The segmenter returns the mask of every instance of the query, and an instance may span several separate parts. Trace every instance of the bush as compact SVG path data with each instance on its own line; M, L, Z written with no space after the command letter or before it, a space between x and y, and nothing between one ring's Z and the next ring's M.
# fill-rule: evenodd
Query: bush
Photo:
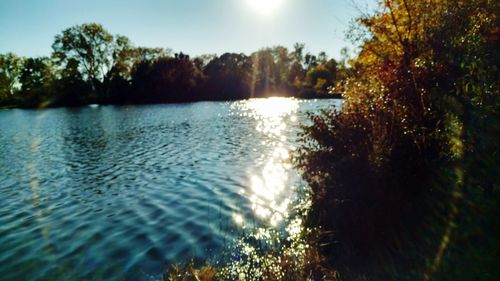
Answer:
M311 115L312 124L303 127L302 146L298 151L295 163L310 186L314 200L308 223L331 234L325 252L341 272L356 272L378 279L429 279L469 280L492 277L497 269L492 265L499 261L500 241L499 223L495 216L499 210L499 180L494 169L499 166L497 144L499 140L498 115L499 101L498 56L494 51L498 46L498 3L484 0L462 1L439 1L431 5L426 1L399 1L382 1L378 13L360 19L362 48L358 57L352 61L353 75L344 81L346 101L341 112L325 111L320 115ZM472 255L481 259L472 269L457 268L452 264L466 264ZM472 237L485 242L471 241Z

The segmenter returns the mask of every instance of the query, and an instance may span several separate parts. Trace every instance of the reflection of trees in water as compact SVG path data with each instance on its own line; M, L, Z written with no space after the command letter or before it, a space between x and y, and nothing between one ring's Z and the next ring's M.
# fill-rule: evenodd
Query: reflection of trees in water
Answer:
M111 145L117 145L111 138L111 135L105 130L103 122L103 115L97 111L100 109L68 109L63 116L65 128L63 131L63 147L65 159L64 161L68 168L67 176L71 179L70 184L75 188L86 190L91 190L97 194L103 192L103 188L110 183L105 179L108 170L114 165L118 159L113 159L110 155Z

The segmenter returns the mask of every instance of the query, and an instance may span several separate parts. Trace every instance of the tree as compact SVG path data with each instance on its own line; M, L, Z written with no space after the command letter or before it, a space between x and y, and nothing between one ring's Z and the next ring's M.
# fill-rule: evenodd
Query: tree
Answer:
M301 64L296 62L294 62L291 66L289 71L288 74L288 79L287 77L288 84L296 88L297 89L301 88L304 80L305 80L305 72Z
M115 58L118 58L113 47L113 36L99 24L93 23L87 24L77 25L64 30L61 34L55 36L55 40L52 46L54 52L52 53L57 65L62 68L65 68L70 60L76 60L78 63L78 69L82 78L90 84L92 89L96 93L101 92L100 86L103 81L105 76L112 66L113 60L113 55L115 52ZM120 47L126 47L128 41L123 39L123 37L119 37L116 45Z
M306 83L307 87L313 88L318 91L326 93L329 87L333 86L335 79L335 73L324 64L320 64L307 72Z
M309 53L307 53L304 57L305 69L308 71L312 69L314 67L318 65L318 60L316 56Z
M89 94L92 90L89 84L82 78L80 63L77 59L69 58L64 68L60 72L58 79L55 81L54 86L56 99L54 105L67 106L80 106L85 104L89 102Z
M201 70L202 70L213 60L217 58L217 55L215 54L203 54L205 55L201 55L194 58L193 61L197 68Z
M252 67L251 58L243 54L230 53L226 53L218 57L213 58L204 68L204 73L206 76L206 95L205 99L214 100L227 100L247 98L251 97L251 81Z
M0 103L2 103L13 98L13 96L19 87L19 76L22 69L23 59L18 57L12 53L4 54L0 54Z
M267 49L262 49L252 54L253 67L252 82L252 97L257 96L263 96L270 93L273 90L276 80L274 73L275 64L274 57L270 48L265 48Z
M304 81L306 72L303 65L304 59L304 54L305 44L301 43L294 43L294 50L290 53L291 63L287 78L288 84L296 88L296 89L301 88Z
M288 84L288 77L290 70L292 59L289 54L288 49L282 46L276 46L272 48L272 52L274 57L275 64L274 75L275 79L275 83L274 87L280 92L285 92L289 90L287 88Z
M180 53L173 57L162 57L152 62L146 61L142 61L135 66L132 75L132 87L133 95L131 98L133 102L150 103L181 102L191 101L199 98L196 95L196 88L201 79L201 74L187 55Z
M21 94L25 106L38 106L44 102L49 100L53 95L53 90L52 85L55 77L50 59L47 57L39 57L37 58L28 58L24 61L19 80L21 85L20 96Z
M150 61L165 56L169 55L170 51L160 48L156 48L134 47L127 37L120 35L113 36L99 24L93 23L74 26L65 30L60 34L56 36L54 44L52 46L54 51L53 56L59 69L65 69L71 60L74 67L76 61L77 62L79 75L85 82L89 84L93 95L90 95L90 100L97 102L119 102L119 95L127 96L130 86L130 81L132 77L132 70L135 65L144 60Z
M264 48L252 54L253 66L253 73L252 81L253 93L257 96L261 96L269 94L283 94L283 92L288 92L288 87L289 73L292 59L290 57L286 48L281 46L277 46L272 48Z
M322 64L326 64L327 60L328 62L328 57L326 53L323 51L319 53L317 58L318 62L318 63Z
M111 68L106 75L109 76L119 76L126 80L131 80L131 73L133 66L141 61L152 61L158 58L168 56L170 55L170 50L166 50L161 48L134 47L130 40L126 36L116 35L113 43L112 52Z
M295 43L294 46L294 50L290 53L292 59L294 63L302 64L304 59L304 54L305 44L303 43Z
M170 50L161 48L134 47L126 36L117 35L113 44L112 66L108 73L107 73L103 82L104 96L104 101L115 103L124 103L130 94L131 89L130 86L133 66L143 61L153 61L162 57L166 57L170 55Z

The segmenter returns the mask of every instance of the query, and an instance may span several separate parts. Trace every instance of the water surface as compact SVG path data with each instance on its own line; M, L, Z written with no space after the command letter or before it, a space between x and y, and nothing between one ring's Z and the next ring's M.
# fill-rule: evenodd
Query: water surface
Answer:
M291 211L296 189L303 184L289 162L291 154L297 145L296 136L300 122L306 121L305 112L340 105L336 100L303 100L280 98L271 98L231 102L204 102L185 104L138 106L108 106L35 110L0 110L0 275L2 280L153 280L158 278L166 263L187 261L190 257L215 259L236 237L256 225L272 228L282 227Z

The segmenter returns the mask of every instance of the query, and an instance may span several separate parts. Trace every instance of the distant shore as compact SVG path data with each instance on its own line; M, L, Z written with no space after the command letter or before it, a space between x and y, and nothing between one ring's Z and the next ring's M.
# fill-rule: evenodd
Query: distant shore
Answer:
M198 102L208 102L235 101L249 99L247 98L241 98L237 99L210 99L188 100L183 100L168 102L135 102L131 103L127 102L107 102L91 101L87 103L77 104L65 104L53 103L47 102L43 104L33 105L29 106L25 105L14 104L10 105L4 105L0 106L0 110L5 109L13 109L17 108L24 109L57 108L62 107L78 107L94 105L134 105L157 104L191 103ZM309 91L305 91L292 95L280 95L258 96L253 98L285 97L287 98L308 99L343 99L342 93L322 93L315 91L311 90Z

